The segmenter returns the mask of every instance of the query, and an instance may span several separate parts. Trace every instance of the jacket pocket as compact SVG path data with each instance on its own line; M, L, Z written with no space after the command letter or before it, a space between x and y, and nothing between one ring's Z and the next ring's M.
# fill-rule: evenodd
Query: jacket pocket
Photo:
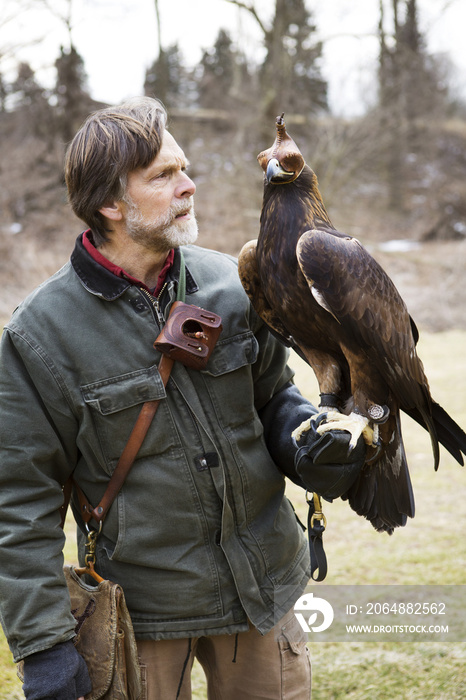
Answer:
M203 373L217 415L222 425L233 428L253 420L256 416L254 409L254 386L252 377L251 366L257 359L258 351L258 343L253 333L249 331L224 340L218 343Z
M90 415L110 471L112 472L125 446L144 403L148 401L161 400L154 420L138 453L138 458L154 454L159 454L177 444L176 439L177 433L165 400L166 392L156 366L108 378L80 387L85 404L90 410Z
M157 368L155 367L146 368L122 375L105 379L97 382L82 386L81 389L85 402L103 415L107 415L147 401L161 399L167 395Z
M278 638L281 660L281 679L283 691L283 697L293 697L306 698L311 699L311 667L309 653L306 643L307 639L296 618L292 608L280 623L280 633Z
M258 343L252 332L249 331L242 334L234 336L218 342L204 372L213 376L219 376L228 373L245 366L253 364L256 361L258 352Z

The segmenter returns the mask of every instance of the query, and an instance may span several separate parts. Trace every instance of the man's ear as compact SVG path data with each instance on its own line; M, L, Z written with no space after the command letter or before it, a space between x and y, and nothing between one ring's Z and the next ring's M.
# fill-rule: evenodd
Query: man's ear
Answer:
M99 209L99 213L106 218L114 221L118 221L122 219L122 212L121 201L114 201L108 203L104 206Z

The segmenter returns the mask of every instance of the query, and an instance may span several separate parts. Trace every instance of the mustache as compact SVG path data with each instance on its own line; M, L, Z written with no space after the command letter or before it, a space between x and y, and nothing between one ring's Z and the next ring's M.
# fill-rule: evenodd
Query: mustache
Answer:
M174 219L175 218L180 215L183 215L189 213L193 213L194 209L193 197L191 197L185 201L173 203L170 208L170 213Z
M174 202L169 208L166 213L165 220L166 218L167 223L174 220L178 216L181 214L188 214L186 213L194 214L194 199L192 195L189 198L178 202ZM139 208L129 194L126 194L122 199L128 206L133 216L140 216L141 214Z

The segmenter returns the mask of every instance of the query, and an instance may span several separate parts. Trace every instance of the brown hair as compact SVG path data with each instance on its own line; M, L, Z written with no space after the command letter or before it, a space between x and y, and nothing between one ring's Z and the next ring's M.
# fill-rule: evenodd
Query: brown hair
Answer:
M65 159L65 177L70 204L75 214L92 229L95 244L98 245L108 239L104 219L98 210L109 203L123 198L125 191L128 173L136 169L148 166L159 152L167 117L165 109L159 101L148 97L133 98L119 106L99 110L88 117L68 147Z

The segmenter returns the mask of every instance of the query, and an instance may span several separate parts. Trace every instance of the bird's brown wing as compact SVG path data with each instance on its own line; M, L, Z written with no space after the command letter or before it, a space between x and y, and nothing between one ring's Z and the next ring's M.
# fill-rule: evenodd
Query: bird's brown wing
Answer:
M406 306L389 277L357 240L339 233L311 230L302 235L297 246L298 262L314 297L338 322L341 329L340 341L358 349L367 360L364 364L367 370L360 379L369 382L368 391L370 396L371 382L375 380L372 369L374 365L392 393L389 419L381 428L385 449L375 463L366 465L357 481L345 496L354 510L369 519L376 529L392 532L393 528L405 524L407 516L414 517L414 502L409 474L400 433L398 405L419 406L426 412L425 379L421 364L416 355L414 330ZM434 451L438 454L438 442L432 439Z
M271 330L279 337L282 342L288 346L292 346L292 340L286 328L279 318L273 310L263 292L261 285L259 272L256 255L256 240L252 240L245 244L240 252L238 259L238 271L241 282L256 312Z
M356 239L336 232L309 230L301 236L297 245L297 257L301 270L307 281L315 300L338 320L345 337L354 342L367 354L390 384L402 408L424 403L428 396L427 380L415 349L417 331L404 303L392 281L382 268Z

